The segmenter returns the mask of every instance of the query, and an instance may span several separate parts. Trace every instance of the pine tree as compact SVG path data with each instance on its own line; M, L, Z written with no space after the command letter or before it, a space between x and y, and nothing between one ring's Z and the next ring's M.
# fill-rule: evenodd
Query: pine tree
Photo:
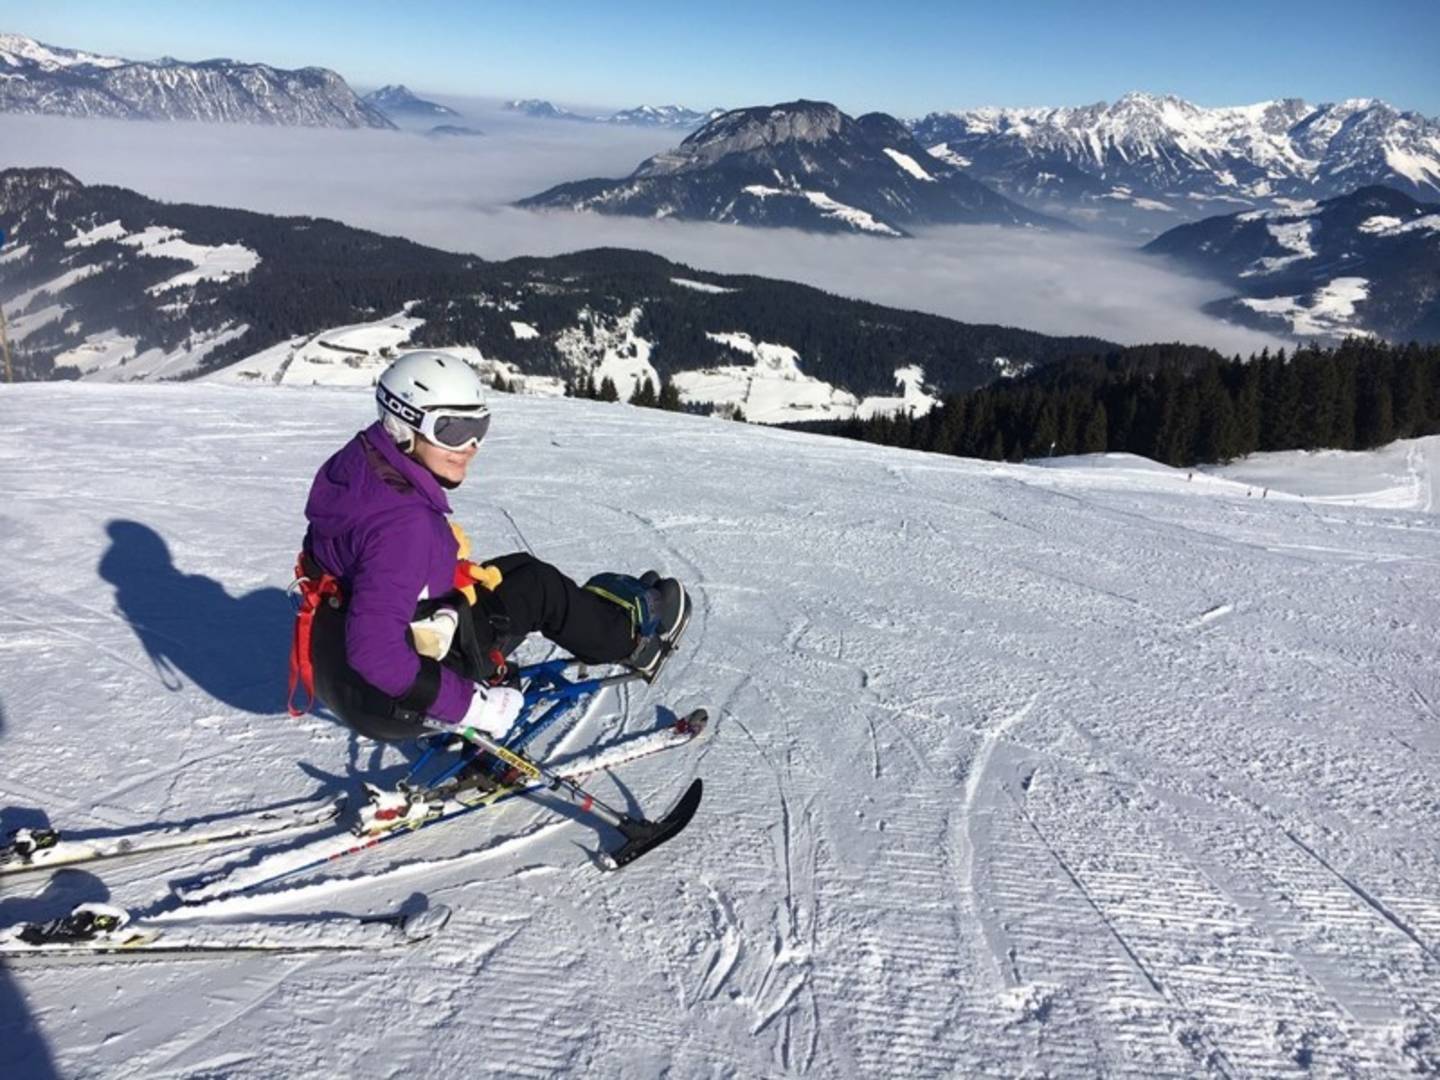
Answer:
M657 400L658 408L669 411L681 411L682 405L680 394L672 380L662 380Z
M1104 401L1096 401L1080 439L1079 451L1086 454L1103 453L1108 450L1108 417Z
M636 384L629 400L630 404L643 407L655 407L657 403L657 397L652 379L647 375L644 379Z
M1427 389L1422 368L1417 357L1407 350L1395 363L1392 398L1394 406L1395 435L1399 438L1412 438L1424 433L1427 410Z
M609 402L618 402L620 398L617 386L611 377L607 375L603 378L597 395L599 400Z

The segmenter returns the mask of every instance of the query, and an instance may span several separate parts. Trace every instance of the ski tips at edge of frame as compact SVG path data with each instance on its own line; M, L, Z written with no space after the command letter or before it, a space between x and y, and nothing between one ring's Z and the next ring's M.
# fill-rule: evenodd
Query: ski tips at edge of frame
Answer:
M632 821L623 830L627 841L614 851L603 853L598 860L602 868L608 870L617 870L664 843L682 831L695 815L703 794L703 781L697 777L668 813L658 821Z

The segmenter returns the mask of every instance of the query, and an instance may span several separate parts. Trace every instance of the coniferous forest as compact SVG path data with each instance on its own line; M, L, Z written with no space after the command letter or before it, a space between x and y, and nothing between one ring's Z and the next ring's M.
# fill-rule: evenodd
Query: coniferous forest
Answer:
M1396 345L1357 337L1332 348L1305 348L1227 360L1210 349L1181 345L1144 346L1062 361L1017 379L995 383L973 392L948 396L928 414L920 417L888 415L872 419L796 426L882 444L997 461L1112 451L1129 452L1175 466L1227 461L1257 451L1333 448L1368 449L1397 439L1440 433L1440 345Z

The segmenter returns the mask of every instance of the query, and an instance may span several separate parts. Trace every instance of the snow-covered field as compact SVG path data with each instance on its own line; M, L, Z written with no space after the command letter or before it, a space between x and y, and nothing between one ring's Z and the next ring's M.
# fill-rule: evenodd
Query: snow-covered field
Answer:
M1399 1075L1440 1069L1440 526L1433 513L1440 438L1369 455L1290 455L1194 474L1120 456L1011 465L958 460L599 402L504 396L456 511L482 552L529 548L576 574L656 566L688 581L697 607L685 644L655 688L610 693L557 749L562 753L703 702L720 717L709 742L596 782L599 794L658 811L698 773L707 796L690 831L632 867L607 877L589 863L598 835L579 822L515 801L375 850L224 913L386 912L423 896L456 912L441 937L401 953L0 969L0 1076L208 1077L476 1075L601 1077ZM6 827L50 822L80 832L184 820L344 787L401 761L322 718L287 719L281 706L288 631L287 583L313 469L373 414L365 390L291 387L28 385L0 388L0 808ZM53 916L91 899L159 912L191 859L174 853L4 885L0 923Z

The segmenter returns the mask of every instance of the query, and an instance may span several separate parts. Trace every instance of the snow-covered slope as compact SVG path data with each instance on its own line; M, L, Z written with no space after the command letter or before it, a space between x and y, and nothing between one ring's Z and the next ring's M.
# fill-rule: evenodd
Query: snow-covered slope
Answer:
M110 381L195 377L237 363L236 379L354 384L374 378L388 348L404 343L460 349L529 388L588 376L613 379L627 399L638 380L731 366L736 355L712 336L737 333L796 354L810 385L796 398L794 379L766 377L777 419L798 420L851 415L842 407L806 413L816 386L866 412L893 398L897 370L918 369L920 382L901 405L923 411L937 394L973 389L989 379L997 352L1034 365L1114 346L1088 336L1055 337L1003 326L970 324L846 299L817 289L755 276L720 277L641 252L607 248L496 264L315 218L281 218L230 209L159 202L121 188L83 184L61 169L0 170L0 226L10 244L0 255L0 298L12 333L14 368L21 379L56 375ZM360 351L330 350L323 343L365 325L377 330ZM694 392L687 403L715 402L732 393L723 388L717 397ZM293 372L283 368L298 348L310 357ZM391 320L403 313L408 333L391 334Z
M1394 341L1440 340L1440 203L1420 203L1391 188L1372 186L1319 204L1282 211L1254 211L1217 217L1170 230L1143 248L1148 253L1172 256L1236 289L1241 295L1212 303L1207 309L1231 320L1310 339L1337 340L1349 334L1377 334Z
M950 459L619 405L498 396L492 434L454 504L481 552L529 549L577 574L654 566L683 576L697 604L685 644L658 686L607 696L560 750L654 722L658 706L712 705L719 727L706 745L596 782L601 795L655 809L699 773L707 799L684 837L614 877L589 865L596 834L576 821L515 802L365 854L284 892L221 909L229 915L387 911L423 895L455 910L444 936L400 955L0 971L0 1057L8 1075L179 1075L972 1076L1406 1075L1440 1068L1440 824L1440 617L1436 519L1421 502L1343 505L1278 496L1312 492L1311 461L1272 465L1266 483L1168 469L1127 457L1020 466ZM35 384L0 388L0 464L6 479L0 546L0 803L7 828L44 819L78 831L188 819L343 785L399 762L322 718L287 719L281 707L289 609L284 597L312 471L374 412L363 390ZM0 922L54 915L81 901L159 905L188 860L173 854L6 887ZM1434 489L1440 440L1413 443L1415 470ZM1357 468L1394 469L1382 455L1347 458Z

